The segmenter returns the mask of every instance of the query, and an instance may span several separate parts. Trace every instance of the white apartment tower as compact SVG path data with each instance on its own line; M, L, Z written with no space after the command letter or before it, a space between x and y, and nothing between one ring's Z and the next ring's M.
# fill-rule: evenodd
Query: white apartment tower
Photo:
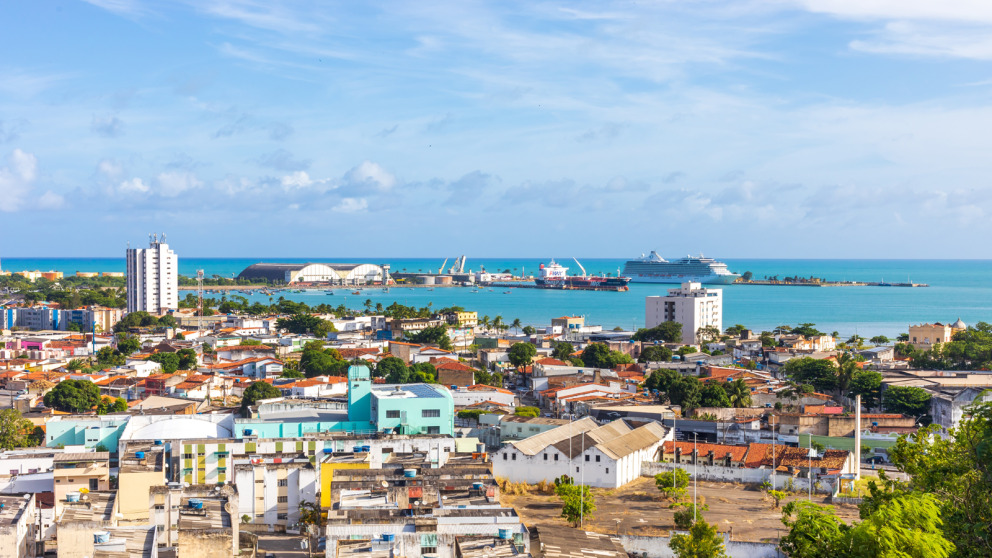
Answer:
M722 333L722 289L703 289L700 283L690 282L682 284L680 289L669 289L667 296L646 296L646 305L645 324L648 329L667 321L673 321L682 324L682 341L685 345L698 343L697 333L701 328L712 326Z
M161 314L168 310L178 308L178 258L165 242L166 238L164 232L159 240L157 235L150 235L149 249L128 248L126 253L127 267L127 312L144 311L155 314Z

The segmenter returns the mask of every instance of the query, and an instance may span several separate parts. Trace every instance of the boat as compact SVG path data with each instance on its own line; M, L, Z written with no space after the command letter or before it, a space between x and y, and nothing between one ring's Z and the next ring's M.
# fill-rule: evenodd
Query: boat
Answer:
M355 291L354 291L350 294L356 295L360 295L361 293L362 292L357 290Z
M696 257L688 256L677 260L669 261L663 258L655 251L651 251L649 255L627 261L621 274L635 283L667 283L678 284L686 282L693 282L705 284L730 284L736 281L741 275L729 271L726 264L700 255Z
M335 294L333 290L325 290L325 294L328 295L333 295Z
M534 281L537 288L571 290L590 290L624 292L629 290L628 284L631 280L623 276L613 277L586 275L584 269L580 263L576 261L583 273L582 275L568 276L568 268L560 265L552 259L547 266L542 263L539 268L539 275Z

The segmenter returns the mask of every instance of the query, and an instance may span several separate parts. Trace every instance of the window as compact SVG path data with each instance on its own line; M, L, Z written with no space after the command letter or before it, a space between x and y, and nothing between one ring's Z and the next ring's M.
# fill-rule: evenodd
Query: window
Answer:
M162 504L157 504L153 506L155 510L164 510L164 505Z
M601 456L597 455L596 454L595 460L597 463L601 461Z
M590 457L589 455L585 455L585 461L588 462L590 461Z
M281 487L287 487L288 485L288 479L281 479L279 480L278 481L278 486Z
M503 456L504 460L508 460L508 454L504 453Z
M422 418L438 418L441 416L440 409L423 409L422 412Z
M440 434L440 427L438 426L429 426L427 429L427 434Z
M183 459L193 459L193 454L191 453L184 453L183 455Z
M89 488L92 492L99 489L99 483L98 479L89 479Z
M280 503L288 503L288 496L280 496L277 498L277 502Z
M546 453L543 454L543 458L546 462L548 459L548 454Z
M560 455L556 454L554 456L554 461L558 461L559 460L559 456Z
M579 473L580 472L579 467L576 467L576 473Z
M278 514L277 515L277 520L287 520L288 518L288 514L286 513L280 513Z
M516 456L517 457L515 453L512 456L512 460L516 460Z
M606 468L606 474L609 474L609 468Z
M386 413L386 418L389 419L389 418L396 419L400 418L400 411L398 410L387 410Z

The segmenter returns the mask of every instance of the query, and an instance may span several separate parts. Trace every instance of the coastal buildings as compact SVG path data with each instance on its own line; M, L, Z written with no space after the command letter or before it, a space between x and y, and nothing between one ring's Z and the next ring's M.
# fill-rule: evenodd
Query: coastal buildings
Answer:
M952 341L955 333L966 330L967 326L960 318L952 324L944 324L939 322L914 325L909 325L909 343L918 349L927 350L937 343L946 343Z
M128 248L126 252L127 276L127 312L143 311L158 314L178 308L178 258L165 241L165 233L159 241L158 235L152 235L148 249Z
M651 328L667 321L673 321L682 324L682 343L687 344L695 344L699 342L700 329L711 327L722 333L722 289L703 289L700 283L689 282L683 283L679 289L670 289L667 296L646 296L645 307L645 327Z
M388 281L388 266L382 266L366 263L258 263L248 267L239 274L238 279L263 280L288 283L328 283L338 285L354 285L381 284Z

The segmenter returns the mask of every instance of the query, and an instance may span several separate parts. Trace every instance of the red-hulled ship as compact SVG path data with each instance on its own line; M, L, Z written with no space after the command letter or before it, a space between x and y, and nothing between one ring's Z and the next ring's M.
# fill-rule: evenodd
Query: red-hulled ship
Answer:
M568 268L560 265L552 259L549 265L540 264L539 277L535 278L535 284L540 288L570 290L589 290L622 292L629 290L628 284L631 280L626 277L613 277L585 275L585 271L576 259L576 262L583 271L583 275L571 276L567 274Z

